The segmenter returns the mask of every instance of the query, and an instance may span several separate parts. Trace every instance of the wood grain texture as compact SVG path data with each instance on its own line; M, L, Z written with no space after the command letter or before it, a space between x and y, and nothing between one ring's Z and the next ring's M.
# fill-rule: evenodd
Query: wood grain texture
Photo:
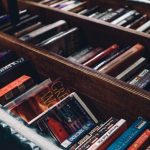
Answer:
M147 92L126 84L120 81L115 80L115 79L105 75L95 72L88 68L83 68L82 66L72 63L61 57L54 54L48 54L44 52L40 49L33 46L20 41L15 38L2 33L0 33L0 44L2 48L6 48L11 49L17 52L21 56L25 57L31 60L34 64L40 73L44 75L53 79L60 76L64 78L64 81L81 93L88 98L84 100L91 108L91 104L93 109L99 118L103 115L107 117L112 115L121 118L125 118L129 120L129 121L133 121L136 117L140 115L150 120L149 107L150 109L150 93Z

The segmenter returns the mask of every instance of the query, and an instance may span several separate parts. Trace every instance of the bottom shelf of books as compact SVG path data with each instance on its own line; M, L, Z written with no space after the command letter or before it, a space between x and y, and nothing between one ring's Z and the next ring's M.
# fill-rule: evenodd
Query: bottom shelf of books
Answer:
M47 150L61 149L80 150L127 150L150 149L150 130L149 121L140 116L130 125L127 120L120 118L115 118L115 116L99 120L85 102L83 97L75 90L64 84L62 78L57 78L54 80L42 77L34 67L31 61L19 56L15 53L9 50L0 51L0 102L1 106L0 111L0 146L8 150L12 149L17 150L38 150L42 149Z

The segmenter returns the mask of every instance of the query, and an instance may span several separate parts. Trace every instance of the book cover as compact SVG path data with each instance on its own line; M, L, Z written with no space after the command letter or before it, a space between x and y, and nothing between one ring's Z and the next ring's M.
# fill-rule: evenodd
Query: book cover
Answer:
M126 120L122 119L121 119L113 126L102 136L94 143L93 144L90 148L87 149L90 150L106 150L107 147L120 135L126 130L126 125L127 127L126 122Z
M15 100L14 100L13 104L16 103L13 106L9 105L11 107L11 111L15 112L17 114L21 117L27 122L29 122L36 117L45 111L49 108L56 104L71 93L71 88L69 88L63 83L61 79L58 79L52 82L49 80L48 80L45 82L40 84L35 88L31 91L28 92L22 96ZM30 111L32 115L28 115L30 114Z
M70 149L71 150L83 150L87 149L102 136L112 127L118 122L118 119L117 119L113 117L110 118L110 119L103 124L99 123L88 133L79 141L73 145Z
M148 129L143 132L145 133L142 133L138 139L127 149L130 150L136 150L143 149L141 148L145 145L143 144L147 142L146 141L150 140L150 129L149 131Z
M136 139L146 128L147 130L148 125L149 127L149 122L147 121L141 117L139 117L124 133L115 141L113 141L115 142L106 149L109 150L124 150L128 148Z
M41 114L29 122L28 124L33 125L37 123L39 121L44 121L51 134L54 136L63 148L68 148L73 144L79 140L90 130L98 123L97 119L95 117L89 109L84 103L78 96L76 93L73 93L68 96L45 111Z

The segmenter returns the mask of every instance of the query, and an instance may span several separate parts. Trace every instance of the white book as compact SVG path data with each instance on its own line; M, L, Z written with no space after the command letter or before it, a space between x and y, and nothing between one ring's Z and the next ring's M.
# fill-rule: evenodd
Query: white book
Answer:
M142 78L150 71L148 69L144 69L141 73L136 76L133 80L129 82L129 84L134 85Z
M126 80L129 76L131 76L140 68L145 64L146 60L147 59L143 57L139 59L129 67L117 76L116 75L116 79L122 80Z
M150 20L148 21L144 24L135 30L138 31L142 32L148 29L149 27L150 29Z
M103 145L105 141L106 142L112 135L113 137L113 133L114 135L122 126L126 124L126 120L122 119L121 119L111 128L100 138L89 148L86 150L97 150L101 145L102 147L102 143Z
M120 17L111 22L113 24L118 24L123 20L134 14L136 11L137 10L132 10L126 13Z
M41 29L38 29L34 31L19 38L19 39L24 41L29 40L33 39L31 38L36 38L41 35L47 32L59 27L60 29L61 26L65 26L66 25L66 21L62 20L60 20L56 22L45 26L40 28Z

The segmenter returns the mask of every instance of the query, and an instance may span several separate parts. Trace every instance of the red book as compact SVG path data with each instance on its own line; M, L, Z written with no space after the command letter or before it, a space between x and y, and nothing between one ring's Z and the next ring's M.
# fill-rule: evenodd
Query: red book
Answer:
M90 67L99 61L103 58L107 56L119 48L120 47L116 44L113 45L107 49L103 51L94 57L83 64L84 65Z
M136 61L141 57L142 57L142 55L144 51L144 46L138 43L136 44L128 50L119 56L115 59L110 62L103 67L98 70L99 72L110 75L115 77L116 76L122 72Z
M48 126L53 133L56 137L59 142L61 143L67 139L68 137L69 139L69 135L61 123L57 120L51 117L48 117L48 121L47 122Z
M101 48L97 48L93 49L82 57L77 60L78 63L82 63L81 64L86 62L90 59L94 57L100 53L101 53L103 49Z
M150 140L150 130L147 129L134 143L127 149L130 150L138 150L142 148L145 143L149 140Z

